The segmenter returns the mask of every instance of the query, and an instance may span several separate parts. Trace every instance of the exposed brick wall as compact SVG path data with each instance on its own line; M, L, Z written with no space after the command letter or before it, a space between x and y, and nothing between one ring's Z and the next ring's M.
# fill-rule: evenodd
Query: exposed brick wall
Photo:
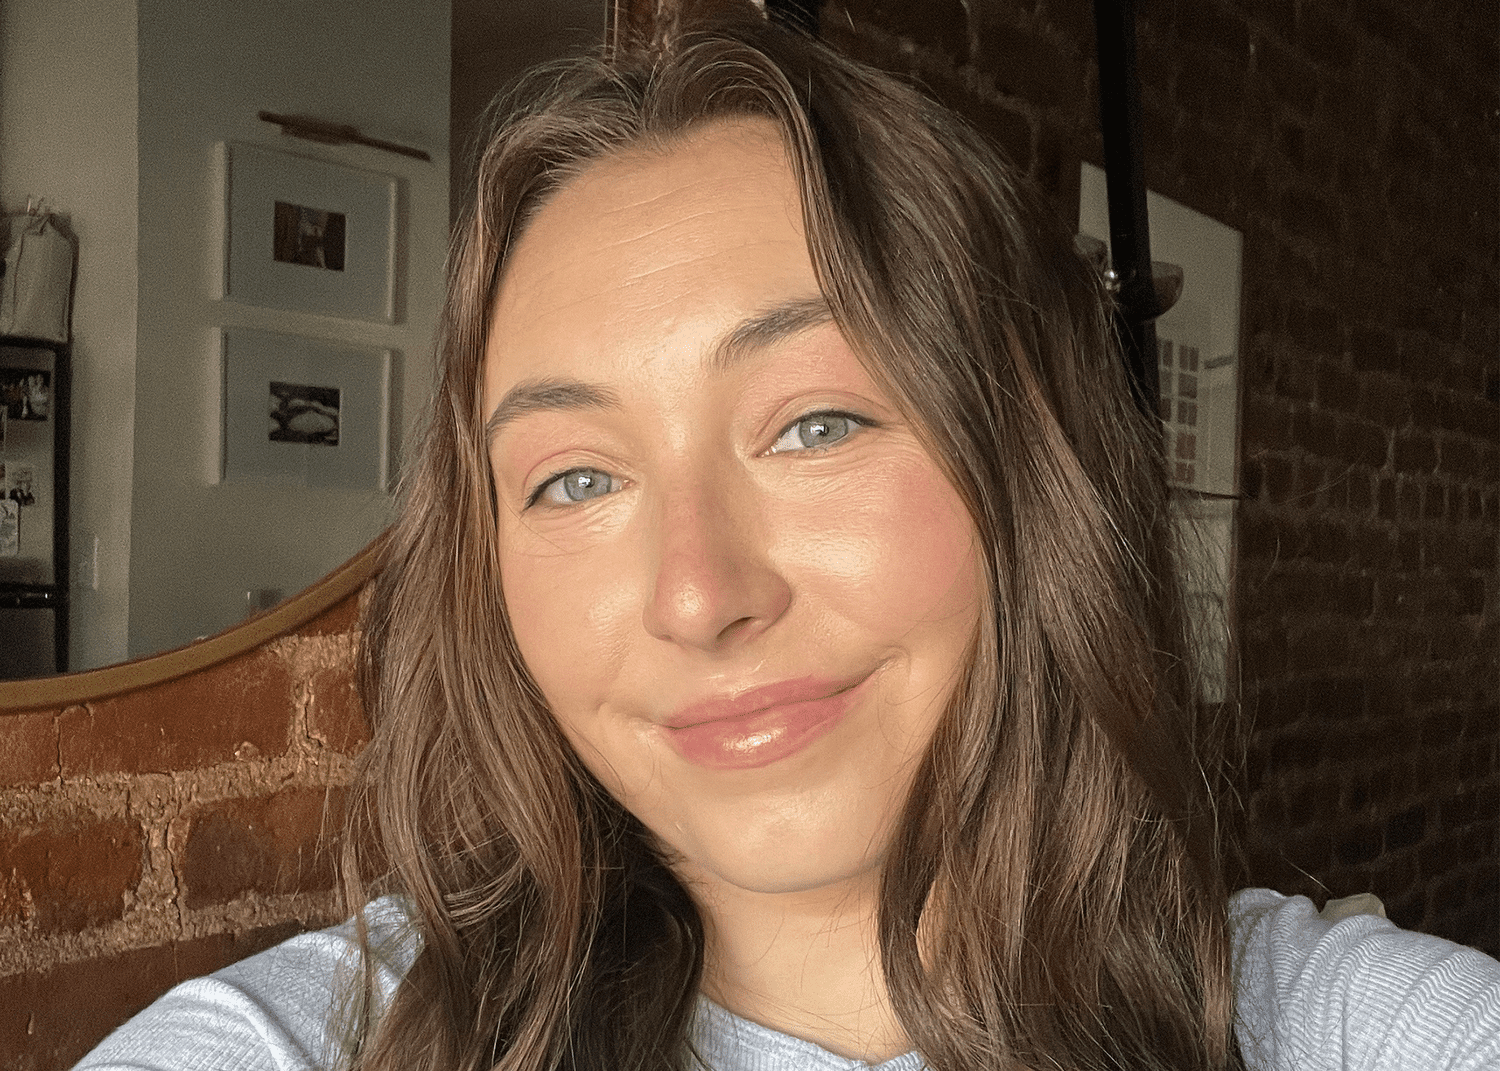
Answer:
M76 707L0 715L0 1066L12 1071L55 1071L69 1066L113 1028L177 981L206 973L308 928L327 925L341 917L331 855L353 758L368 737L351 681L358 596L351 596L303 628L217 667L176 681Z
M1500 14L1489 0L1403 4L1371 0L1143 0L1137 5L1148 186L1236 228L1244 235L1241 372L1243 403L1236 619L1250 741L1246 788L1248 881L1315 897L1373 890L1398 922L1500 953L1500 592L1497 587L1500 474ZM1091 5L1085 0L831 0L822 7L822 36L850 54L915 77L986 130L1043 186L1064 218L1076 218L1078 160L1101 163Z

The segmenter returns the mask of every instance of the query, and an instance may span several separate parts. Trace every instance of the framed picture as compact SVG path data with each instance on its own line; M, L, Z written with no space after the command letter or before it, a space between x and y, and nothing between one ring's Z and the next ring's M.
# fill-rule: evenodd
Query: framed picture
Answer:
M0 557L18 557L20 553L19 527L20 519L19 504L7 498L0 498ZM0 470L5 467L0 463Z
M395 319L395 263L398 180L393 176L240 143L221 143L225 181L225 253L223 297L246 304L387 323Z
M385 491L389 483L390 387L392 351L236 327L222 329L223 415L223 477L227 480L261 479L291 484Z
M1213 703L1226 696L1229 652L1228 603L1232 579L1234 515L1237 486L1239 389L1238 359L1243 236L1238 231L1151 190L1146 192L1152 259L1179 266L1184 274L1180 298L1156 322L1160 403L1168 477L1173 488L1172 508L1179 539L1181 576L1196 645L1202 696ZM1107 243L1109 236L1105 172L1085 162L1081 175L1080 232Z
M4 418L20 421L47 421L51 408L51 373L46 370L28 367L0 367L0 412L4 412Z

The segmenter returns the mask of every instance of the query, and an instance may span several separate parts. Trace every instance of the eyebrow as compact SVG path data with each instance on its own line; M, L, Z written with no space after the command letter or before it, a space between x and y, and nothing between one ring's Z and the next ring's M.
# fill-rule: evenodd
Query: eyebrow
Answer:
M780 302L744 319L715 341L706 360L709 372L719 374L728 371L747 357L813 328L832 321L833 315L825 299L820 295ZM541 411L607 410L620 408L619 394L608 387L571 378L548 377L523 381L512 388L494 409L484 428L486 442L490 441L508 424L524 415Z

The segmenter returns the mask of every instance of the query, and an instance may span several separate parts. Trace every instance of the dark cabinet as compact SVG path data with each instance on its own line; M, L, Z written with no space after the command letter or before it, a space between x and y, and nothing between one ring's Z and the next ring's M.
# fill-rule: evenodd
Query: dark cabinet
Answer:
M0 335L0 679L20 679L67 671L69 600L68 567L69 346Z

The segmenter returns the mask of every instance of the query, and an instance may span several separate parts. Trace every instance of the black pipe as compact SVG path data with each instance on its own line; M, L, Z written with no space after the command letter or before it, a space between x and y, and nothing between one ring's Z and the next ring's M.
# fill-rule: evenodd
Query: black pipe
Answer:
M1137 69L1133 0L1094 0L1098 61L1101 122L1106 176L1112 267L1118 282L1117 327L1125 347L1126 362L1137 401L1149 415L1156 416L1159 406L1158 354L1154 319L1161 312L1153 284L1143 157L1140 93Z

